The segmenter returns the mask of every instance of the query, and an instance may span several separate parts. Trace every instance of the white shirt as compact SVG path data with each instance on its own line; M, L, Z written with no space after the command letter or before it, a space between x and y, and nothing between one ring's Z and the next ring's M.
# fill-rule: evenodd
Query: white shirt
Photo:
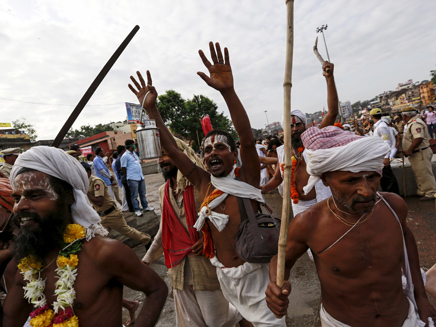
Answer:
M384 121L380 120L374 124L374 136L382 138L384 142L388 144L392 150L392 146L395 146L395 136L391 133L390 133L388 125L384 122ZM385 158L389 158L390 156L390 152L388 152L385 157Z

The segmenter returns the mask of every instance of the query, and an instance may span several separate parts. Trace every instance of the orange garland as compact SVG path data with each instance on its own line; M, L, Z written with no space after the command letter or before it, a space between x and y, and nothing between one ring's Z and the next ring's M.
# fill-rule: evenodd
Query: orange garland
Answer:
M335 122L334 126L339 127L343 129L344 129L342 123L340 121L336 123Z
M295 182L295 172L300 163L299 162L295 156L292 156L291 161L292 166L291 171L291 200L292 198L294 204L298 204L299 200L299 195L297 189L296 191ZM300 147L296 150L300 153L304 152L304 147ZM281 166L281 170L284 171L284 163L282 163Z

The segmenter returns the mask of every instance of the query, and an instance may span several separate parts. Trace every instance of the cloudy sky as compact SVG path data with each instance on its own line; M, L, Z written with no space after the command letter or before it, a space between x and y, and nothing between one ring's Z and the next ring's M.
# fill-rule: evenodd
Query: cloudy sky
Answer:
M283 86L285 57L286 9L285 0L226 0L216 1L194 0L131 0L127 1L85 0L66 1L50 0L2 0L0 6L0 67L0 122L8 122L23 117L35 126L39 139L54 138L64 122L108 59L136 24L141 28L90 100L73 127L124 120L126 116L124 102L135 102L136 98L127 87L129 76L137 70L150 70L159 94L173 88L185 98L191 98L195 94L203 94L217 103L221 112L229 113L219 93L207 86L195 73L205 69L197 53L198 49L207 50L208 41L217 41L229 48L236 89L248 113L253 127L262 129L266 123L266 109L269 122L280 121L283 109ZM320 65L312 51L318 25L329 24L325 34L331 60L335 65L336 82L340 100L352 102L369 99L385 91L394 89L399 82L430 80L429 71L436 68L436 0L375 0L296 0L295 5L295 31L292 106L309 113L321 110L326 104L325 82ZM323 42L319 42L320 53L326 58Z

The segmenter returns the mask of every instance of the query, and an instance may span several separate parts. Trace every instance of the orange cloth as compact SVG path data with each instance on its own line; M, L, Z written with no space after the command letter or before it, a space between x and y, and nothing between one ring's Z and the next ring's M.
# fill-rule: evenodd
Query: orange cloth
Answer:
M10 182L8 178L0 178L0 205L4 206L6 208L10 211L12 211L14 206L14 199L12 196L12 190Z
M212 239L210 229L207 223L205 223L202 229L204 240L203 253L206 257L210 259L214 257L214 248ZM208 195L204 200L200 208L201 208L205 206L207 207L209 203L219 196L225 193L219 190L220 189L216 189Z

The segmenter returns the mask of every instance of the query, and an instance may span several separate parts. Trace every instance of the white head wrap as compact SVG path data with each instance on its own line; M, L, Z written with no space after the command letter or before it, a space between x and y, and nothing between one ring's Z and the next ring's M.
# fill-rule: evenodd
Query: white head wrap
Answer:
M86 240L89 240L97 234L104 236L108 234L107 230L101 225L101 219L97 213L93 208L87 197L89 182L85 169L81 166L80 162L60 149L46 146L38 146L30 149L18 157L11 171L10 180L13 188L15 178L22 168L28 168L36 170L65 181L71 185L74 189L73 193L75 201L71 207L72 215L74 222L83 226L86 230Z
M305 114L301 111L297 109L291 111L291 116L295 116L296 117L305 125L307 124L307 119ZM282 115L281 123L281 125L284 129L284 117Z
M291 112L291 116L295 116L299 118L304 125L307 125L307 119L305 114L301 111L297 109L296 110L292 110Z
M333 126L328 126L321 130L315 127L311 127L303 133L301 137L304 145L307 156L307 171L310 176L308 183L303 189L304 193L307 194L321 178L323 173L336 171L347 171L355 173L366 171L381 171L383 167L383 159L390 150L389 146L380 138L376 137L361 137L337 127Z

